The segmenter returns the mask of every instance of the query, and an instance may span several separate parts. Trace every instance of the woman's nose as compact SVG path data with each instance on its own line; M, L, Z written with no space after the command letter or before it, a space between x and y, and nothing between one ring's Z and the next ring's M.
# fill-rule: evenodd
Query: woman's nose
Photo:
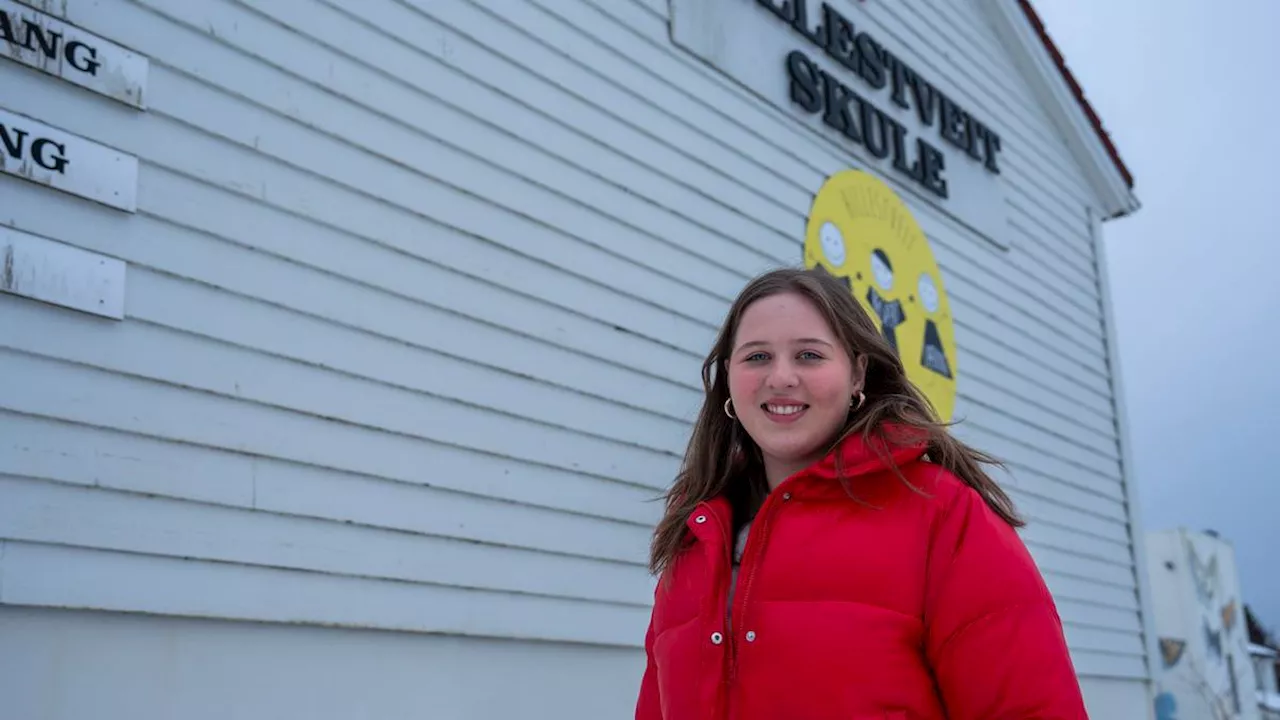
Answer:
M798 376L792 364L787 361L778 361L773 364L767 379L769 387L776 388L781 388L794 387L798 382Z

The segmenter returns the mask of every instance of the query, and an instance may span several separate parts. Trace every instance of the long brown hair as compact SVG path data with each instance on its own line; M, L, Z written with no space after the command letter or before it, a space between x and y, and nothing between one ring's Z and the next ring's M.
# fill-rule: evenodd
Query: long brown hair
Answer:
M903 363L843 282L821 269L812 270L785 268L764 273L748 283L730 308L715 343L703 363L704 402L692 430L680 472L665 496L665 515L654 530L649 566L653 574L662 574L682 548L686 538L686 519L699 503L725 493L737 509L759 504L767 490L760 451L741 425L724 414L723 407L729 396L727 365L738 326L747 307L763 298L782 293L796 293L808 299L825 319L851 360L865 355L868 359L864 383L865 404L847 420L831 447L856 432L880 441L871 444L887 455L885 447L907 441L925 439L927 459L948 470L977 491L998 516L1015 528L1023 525L1010 498L982 468L982 464L1001 464L994 457L972 448L951 435L926 398L908 378ZM886 433L885 427L901 428L905 433Z

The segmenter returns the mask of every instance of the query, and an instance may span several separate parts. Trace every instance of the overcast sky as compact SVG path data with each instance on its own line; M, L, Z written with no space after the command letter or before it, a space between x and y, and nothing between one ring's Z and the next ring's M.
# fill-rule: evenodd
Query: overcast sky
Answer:
M1034 0L1034 5L1133 172L1142 209L1132 217L1107 223L1104 229L1143 522L1147 529L1214 528L1235 545L1244 597L1267 626L1280 631L1280 475L1275 458L1280 441L1280 286L1276 280L1280 249L1280 98L1275 91L1280 49L1272 34L1280 27L1280 3L1275 0Z

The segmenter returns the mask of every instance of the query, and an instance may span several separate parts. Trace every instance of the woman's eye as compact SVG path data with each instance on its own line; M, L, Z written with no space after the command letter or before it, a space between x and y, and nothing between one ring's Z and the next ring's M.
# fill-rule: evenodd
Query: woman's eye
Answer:
M766 358L766 354L761 352L756 353L752 353L743 359L747 362L757 362L762 360Z
M807 360L820 360L822 359L821 355L811 351L805 351L800 354L800 358Z

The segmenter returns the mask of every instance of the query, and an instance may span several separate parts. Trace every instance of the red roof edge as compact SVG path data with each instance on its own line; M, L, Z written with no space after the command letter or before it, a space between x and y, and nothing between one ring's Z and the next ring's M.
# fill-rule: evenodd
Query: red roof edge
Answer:
M1032 6L1030 0L1018 0L1022 9L1060 71L1064 79L1091 123L1097 135L1104 145L1110 157L1130 189L1134 187L1134 177L1121 158L1119 153L1109 134L1105 129L1100 118L1086 98L1083 90L1068 67L1063 56L1049 35L1043 22Z

